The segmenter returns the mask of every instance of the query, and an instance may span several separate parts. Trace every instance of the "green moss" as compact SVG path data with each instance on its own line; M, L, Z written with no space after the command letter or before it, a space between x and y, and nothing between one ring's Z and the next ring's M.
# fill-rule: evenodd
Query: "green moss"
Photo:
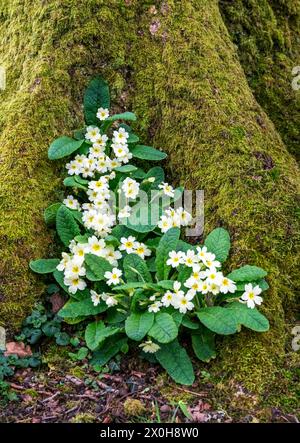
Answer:
M136 417L139 416L143 415L146 411L146 409L142 402L141 401L137 399L127 398L124 403L124 412L126 416Z
M75 367L70 369L69 373L74 376L80 379L83 379L86 375L86 373L83 368L82 368L78 366Z
M96 416L90 413L80 413L71 419L72 424L73 423L94 423L96 420Z
M37 398L39 395L39 393L34 389L27 389L22 392L27 395L28 395L33 398Z
M69 358L68 355L68 351L67 349L62 347L55 344L51 344L47 349L45 349L42 355L42 361L45 365L46 363L50 369L57 370L64 370L68 368L69 369L71 363Z
M103 2L99 0L79 1L62 1L54 0L38 5L33 1L27 0L23 6L16 0L12 0L9 4L0 1L0 65L7 69L7 88L1 93L0 118L1 135L0 140L0 247L1 253L0 276L0 324L12 327L18 326L44 288L40 278L36 278L28 269L29 259L53 255L53 237L43 223L43 210L52 202L61 198L60 188L62 180L58 162L50 163L47 159L48 144L53 138L62 134L70 134L70 130L82 125L81 105L82 101L82 91L94 73L102 72L119 94L125 83L123 73L128 65L127 48L133 35L131 22L135 9L127 7L120 1Z
M240 0L233 2L229 0L223 0L219 3L234 43L238 46L238 54L250 85L257 99L273 121L290 151L300 160L299 144L300 140L300 94L292 89L291 83L293 78L292 73L293 68L300 65L300 3L295 0L286 0L282 1L274 0Z

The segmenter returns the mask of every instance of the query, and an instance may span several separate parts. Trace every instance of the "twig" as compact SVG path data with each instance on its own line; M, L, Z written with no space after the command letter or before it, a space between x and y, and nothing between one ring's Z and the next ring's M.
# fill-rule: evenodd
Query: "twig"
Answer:
M200 397L204 397L208 395L207 394L206 392L201 392L197 393L183 388L180 388L176 386L176 389L190 394Z
M86 398L94 401L98 401L99 399L98 397L94 397L90 395L86 394L69 394L70 397L82 398Z
M41 403L45 403L52 400L57 397L57 396L61 394L60 390L59 392L58 390L56 393L51 396L46 398L47 399L42 400Z

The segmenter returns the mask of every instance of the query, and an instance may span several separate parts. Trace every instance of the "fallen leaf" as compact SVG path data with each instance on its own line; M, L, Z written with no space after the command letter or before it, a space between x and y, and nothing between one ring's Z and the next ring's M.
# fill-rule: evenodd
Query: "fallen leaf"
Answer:
M61 293L55 293L50 297L50 301L52 305L52 311L53 313L57 313L64 305L66 302L64 298L59 294Z

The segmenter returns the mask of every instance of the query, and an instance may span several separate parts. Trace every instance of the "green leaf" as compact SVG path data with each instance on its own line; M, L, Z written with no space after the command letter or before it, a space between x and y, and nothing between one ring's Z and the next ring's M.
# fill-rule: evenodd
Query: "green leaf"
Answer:
M56 226L57 232L61 240L65 246L69 246L70 241L76 236L80 234L80 230L70 210L63 205L57 210L56 221Z
M80 211L76 210L70 210L70 212L74 219L79 222L79 223L83 225L82 217L82 213Z
M109 117L104 121L106 121L113 122L117 120L123 120L132 121L136 121L136 116L134 113L130 112L123 112L125 113L116 114Z
M85 186L77 181L74 177L66 177L63 182L63 184L67 187L72 187L82 189L86 191L87 190L87 186Z
M157 283L157 285L161 288L168 290L173 290L174 284L174 280L162 280Z
M111 235L115 237L119 240L122 238L120 237L127 237L135 234L132 230L127 227L123 225L116 225L112 230Z
M29 265L31 270L37 273L41 274L45 274L50 273L55 271L57 266L60 262L60 260L58 259L40 259L38 260L30 261Z
M93 254L86 254L85 257L86 277L91 281L100 281L105 279L104 275L106 271L107 272L110 272L112 269L112 265L105 259L101 257L99 257Z
M147 284L143 282L129 282L131 283L126 283L121 285L115 286L112 289L116 291L124 290L126 290L124 291L138 288L142 288L146 289L147 288Z
M212 359L216 357L214 334L210 330L205 327L201 325L200 330L192 334L192 345L194 352L198 359L204 362L208 362Z
M131 132L130 131L129 136L127 139L127 143L129 144L133 143L137 143L139 141L139 137L135 134Z
M156 257L154 256L146 260L146 263L148 268L150 272L152 272L156 273L157 270L156 267L155 261Z
M132 174L132 177L138 179L143 180L145 178L146 174L141 168L138 168L136 172L135 170Z
M171 228L162 236L157 249L156 264L157 272L157 276L158 280L167 280L169 275L170 267L165 264L168 259L168 255L171 250L176 250L176 246L180 236L180 228Z
M59 209L62 205L62 203L54 203L45 209L44 214L44 219L47 225L50 225L55 224L56 219L56 215Z
M61 346L67 346L70 342L70 338L68 334L64 332L57 332L59 333L55 334L56 344L60 345Z
M119 308L109 308L107 312L106 319L107 323L110 324L122 323L126 318L126 313L122 312L119 311Z
M148 331L148 335L152 337L156 340L161 343L168 343L173 341L177 337L178 333L178 329L171 315L166 313L158 312L155 316L154 322L152 328Z
M139 341L143 339L153 324L154 318L154 314L147 311L142 313L133 313L126 319L125 324L125 332L129 338L135 341Z
M154 167L149 170L143 180L146 180L153 177L156 180L153 182L148 182L149 184L149 188L152 189L157 189L159 184L163 182L164 182L165 178L164 170L160 167L156 166L158 167ZM144 185L143 184L141 188L144 189Z
M138 168L135 166L128 164L126 165L120 166L116 168L114 168L114 171L125 173L129 173L137 170Z
M156 228L159 218L160 214L158 206L145 204L144 205L140 202L132 207L131 215L123 222L127 227L133 231L141 233L147 233L152 231Z
M226 260L229 254L230 246L230 237L228 231L222 228L216 228L207 236L204 243L209 252L215 253L216 259L222 263Z
M115 237L111 235L109 235L105 237L105 241L107 245L108 244L115 246L113 247L116 247L120 245L120 241Z
M124 259L123 265L124 271L125 276L127 281L131 282L135 282L139 281L144 282L152 282L152 278L150 273L144 260L136 254L128 254Z
M74 239L77 243L84 244L88 243L89 236L86 234L84 235L79 235L75 237L74 238Z
M167 156L167 154L156 149L155 148L143 145L137 145L131 150L133 157L134 157L145 160L155 161L159 161L165 159Z
M192 268L182 265L181 264L178 268L178 275L176 279L178 281L183 284L185 283L187 279L191 276L192 272Z
M94 322L89 324L86 329L85 332L85 337L86 343L89 349L93 350L92 351L96 350L99 346L106 338L115 334L119 332L120 330L119 328L110 326L106 327L103 321L96 321Z
M107 310L108 308L105 302L102 301L95 307L90 297L81 301L77 301L69 300L63 307L59 312L58 315L63 318L74 318L83 316L96 315L101 313Z
M262 268L255 266L246 265L242 267L231 272L227 277L232 280L236 282L247 282L259 280L263 278L267 275L267 272L262 269Z
M237 323L257 332L265 332L269 330L269 323L268 319L255 308L253 309L247 307L247 305L239 302L234 302L227 304L226 309L233 315L234 315Z
M235 315L225 308L217 306L209 307L200 309L196 314L201 322L209 329L217 334L226 335L232 334L238 331L238 326L236 320Z
M126 337L119 335L121 336L114 336L109 338L105 340L100 349L96 351L93 355L92 359L90 361L91 366L102 366L109 362L113 357L121 351L126 344L128 339Z
M85 92L84 97L84 112L85 120L88 125L99 125L100 123L96 116L98 109L101 107L108 109L110 108L110 98L109 89L108 85L105 80L98 76L91 81L88 86Z
M86 347L81 347L78 351L77 353L68 353L69 357L74 361L79 361L84 360L87 356L89 351L88 350Z
M175 340L172 342L161 346L161 348L155 354L158 361L161 365L168 373L172 377L175 382L185 385L192 385L195 379L192 364L190 359L184 348L180 346L177 340Z
M185 315L182 319L182 325L187 328L190 329L194 330L198 330L200 326L200 324L193 321L188 317L186 316Z
M85 141L83 140L75 140L69 137L65 136L63 136L53 141L50 146L48 152L48 158L51 160L61 159L62 158L68 156L80 148Z

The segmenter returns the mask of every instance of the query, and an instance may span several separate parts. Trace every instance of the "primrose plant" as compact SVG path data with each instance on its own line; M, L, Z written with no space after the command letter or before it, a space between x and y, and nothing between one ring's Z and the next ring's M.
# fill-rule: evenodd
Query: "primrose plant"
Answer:
M193 366L186 350L191 348L198 359L206 363L215 356L215 334L227 335L239 332L242 326L261 332L269 330L268 320L255 308L262 303L261 293L268 288L265 271L259 267L246 265L224 275L222 265L228 256L230 248L229 234L224 228L217 228L206 237L203 245L191 245L182 238L181 227L191 225L192 215L177 203L184 189L173 187L166 182L163 169L156 166L147 171L143 169L148 162L163 160L166 154L151 147L139 144L139 138L128 125L116 122L137 120L132 112L110 115L109 88L104 80L97 76L89 85L84 96L84 113L87 127L74 133L74 138L64 136L56 139L49 148L49 159L56 160L68 156L67 175L63 184L72 190L61 203L54 203L44 211L47 225L55 224L59 239L66 248L61 257L31 261L30 268L40 274L52 273L56 281L70 297L58 315L69 324L86 322L85 338L91 364L96 367L102 366L119 353L126 353L131 345L152 361L157 361L177 383L189 385L194 382ZM185 347L181 345L183 332Z

